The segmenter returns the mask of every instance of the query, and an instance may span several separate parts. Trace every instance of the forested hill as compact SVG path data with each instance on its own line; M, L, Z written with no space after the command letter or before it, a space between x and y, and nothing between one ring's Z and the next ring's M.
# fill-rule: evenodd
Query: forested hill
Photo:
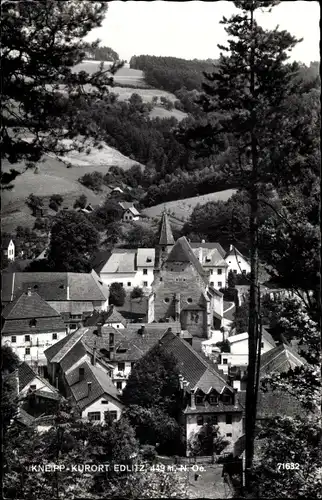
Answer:
M130 61L130 67L134 69L139 69L144 71L146 82L150 85L174 93L184 87L189 91L195 90L202 91L203 72L213 71L215 62L214 60L188 60L172 57L168 57L144 55L139 56L133 56Z

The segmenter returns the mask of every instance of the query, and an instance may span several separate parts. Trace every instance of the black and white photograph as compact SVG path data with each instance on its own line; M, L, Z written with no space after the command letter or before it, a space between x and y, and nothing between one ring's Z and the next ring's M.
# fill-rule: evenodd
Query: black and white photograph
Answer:
M1 373L2 497L7 500L200 499L322 499L321 340L321 145L320 2L282 0L178 1L1 0Z

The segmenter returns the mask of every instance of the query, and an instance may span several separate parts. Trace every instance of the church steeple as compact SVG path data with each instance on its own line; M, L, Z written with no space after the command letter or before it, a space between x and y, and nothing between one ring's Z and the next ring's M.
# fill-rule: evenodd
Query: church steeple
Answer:
M164 209L161 220L159 228L159 236L158 243L156 246L156 256L155 265L156 269L159 269L164 261L167 257L175 242L174 239L167 211Z

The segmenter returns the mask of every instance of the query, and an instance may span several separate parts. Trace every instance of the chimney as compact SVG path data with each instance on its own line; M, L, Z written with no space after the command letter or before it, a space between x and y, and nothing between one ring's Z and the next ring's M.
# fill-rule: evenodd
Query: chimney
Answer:
M233 400L235 409L236 408L238 408L238 399L237 395L238 389L234 387L234 395Z
M88 382L87 384L88 388L88 396L91 392L92 388L92 382Z
M229 251L231 252L233 249L233 245L231 244L230 243Z
M80 381L84 380L85 374L85 369L81 367L80 369L79 367L79 381Z
M96 347L93 347L92 363L93 366L97 365L96 364L96 357L97 351Z
M145 329L145 325L142 325L140 329L139 328L138 332L142 337L142 338L144 337L146 332Z
M58 376L56 376L55 379L55 386L58 390L59 387L57 386L59 385L58 382Z
M97 324L97 334L100 338L102 335L102 323L100 322L98 323Z
M204 244L205 242L204 238L203 240L202 238L201 243Z
M69 294L70 290L69 285L67 285L66 290L66 300L70 300L70 292Z
M27 294L29 296L31 296L31 287L28 287Z
M172 329L170 326L167 330L167 333L172 333Z
M233 380L233 386L234 390L239 391L241 390L241 381L239 380Z
M190 393L191 394L191 398L190 407L192 409L196 409L195 400L195 390L192 389Z

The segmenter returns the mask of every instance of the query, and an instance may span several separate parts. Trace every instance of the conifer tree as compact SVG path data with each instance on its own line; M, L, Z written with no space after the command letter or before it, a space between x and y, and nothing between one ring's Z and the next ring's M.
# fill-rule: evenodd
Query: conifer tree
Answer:
M258 266L258 217L260 200L266 196L272 187L278 186L283 181L286 186L289 182L291 167L293 179L297 173L294 158L297 152L296 143L292 135L297 125L288 117L287 99L294 91L294 80L298 67L297 63L287 64L288 52L299 42L286 31L273 30L268 32L256 23L256 13L259 9L272 7L280 2L273 1L241 0L233 3L242 11L229 19L223 18L222 22L228 35L228 46L218 46L222 52L214 73L204 73L207 81L203 86L205 91L200 100L203 110L207 112L208 120L206 124L197 125L186 134L186 142L202 154L218 154L224 150L229 152L225 169L227 179L234 178L245 191L249 206L249 239L251 270L250 277L248 343L249 352L248 381L246 399L246 472L251 470L254 451L254 437L256 413L256 375L259 362L260 348ZM246 481L249 485L249 474L246 473Z

